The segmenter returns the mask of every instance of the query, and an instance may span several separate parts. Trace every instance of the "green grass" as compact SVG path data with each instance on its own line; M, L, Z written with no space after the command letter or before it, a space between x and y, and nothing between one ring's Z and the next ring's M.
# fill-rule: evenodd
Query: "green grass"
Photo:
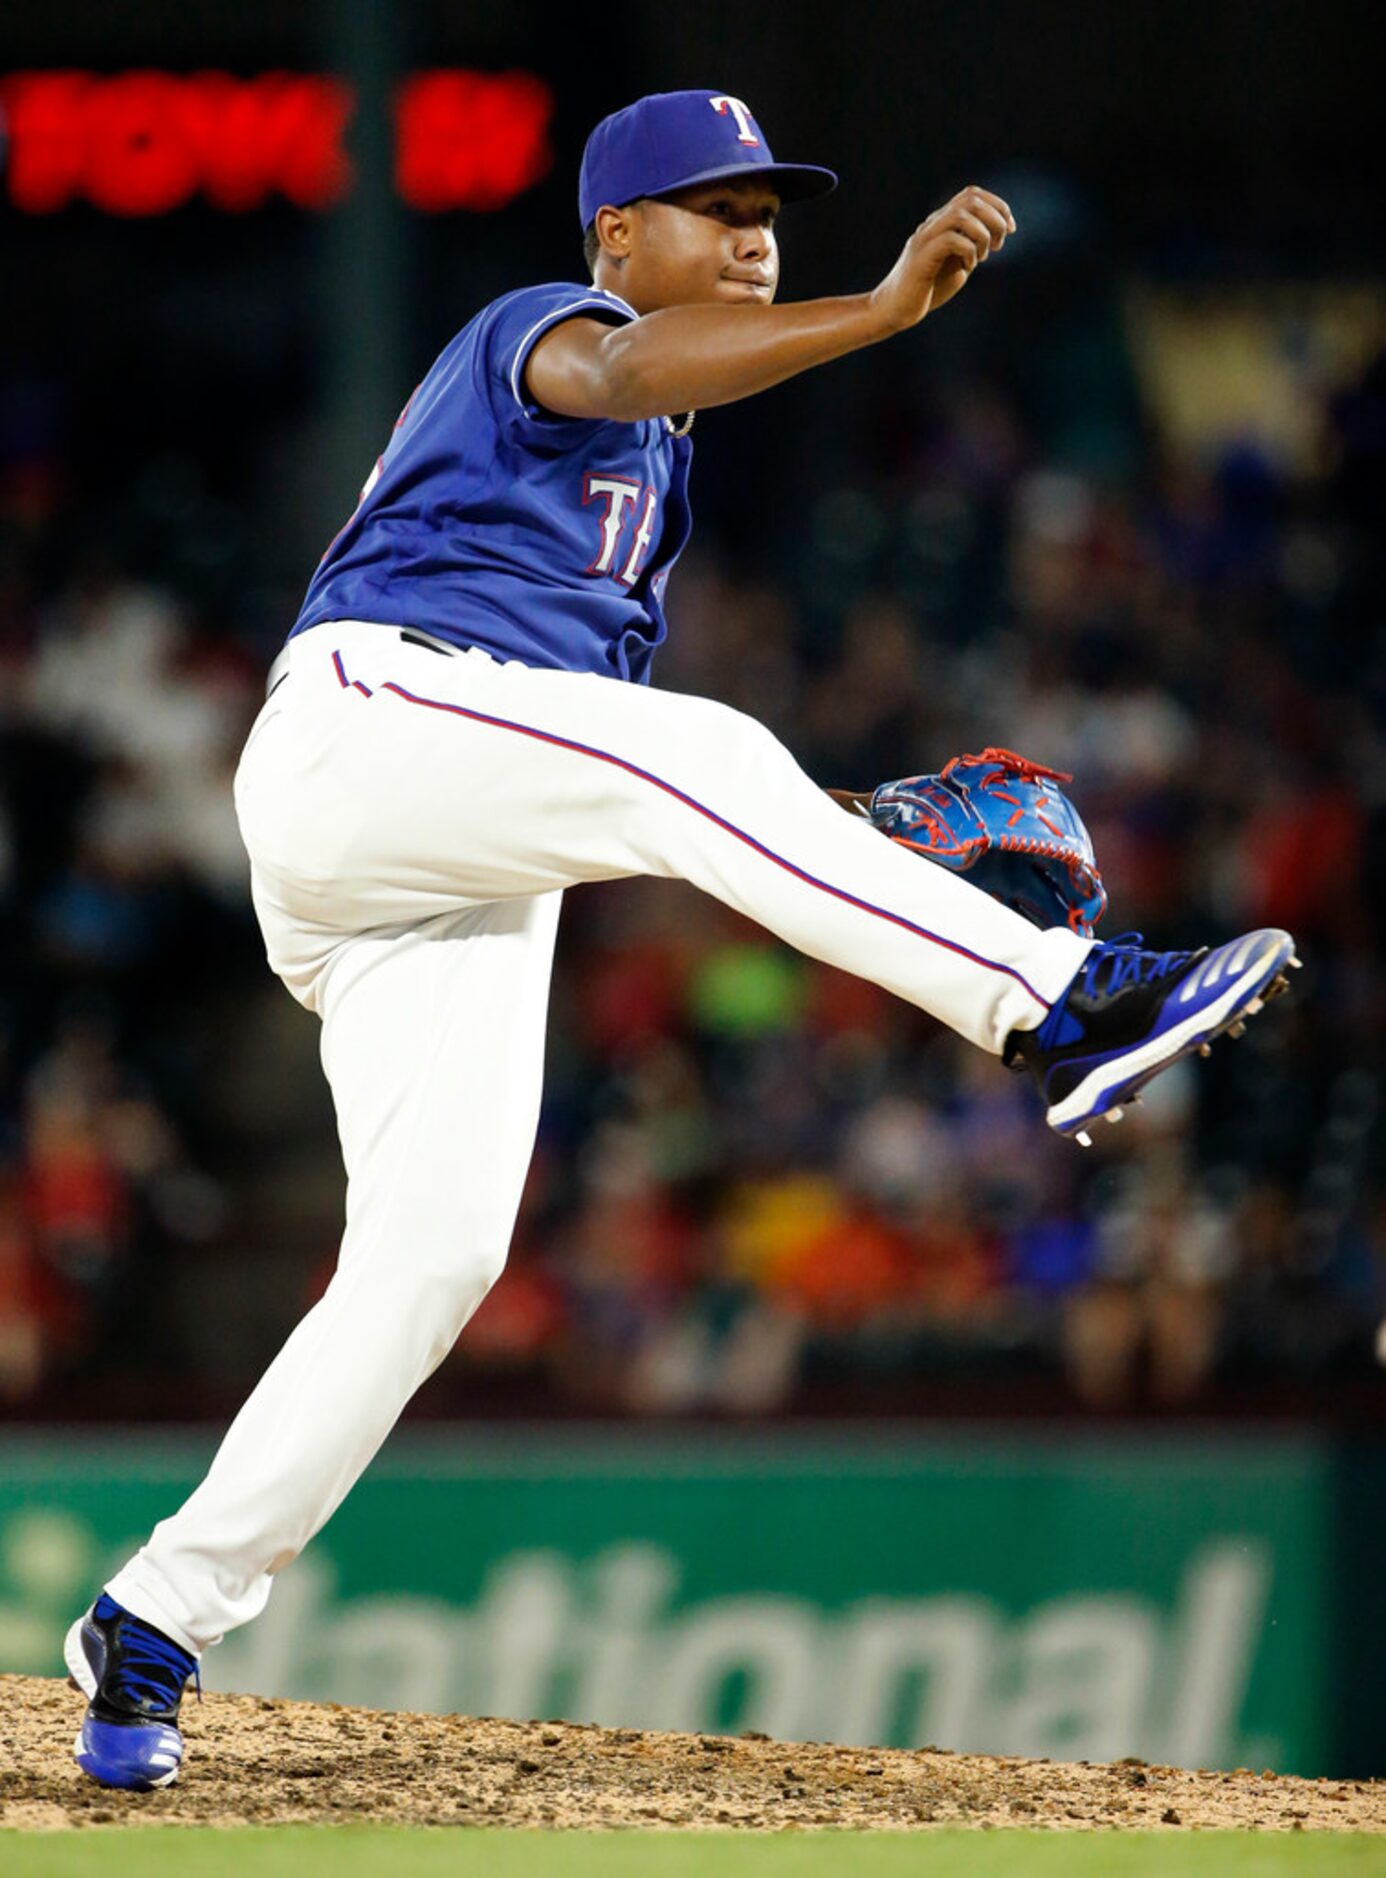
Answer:
M1386 1873L1386 1838L1355 1834L1141 1833L1057 1833L1041 1831L974 1831L746 1834L560 1833L508 1830L347 1827L212 1830L180 1827L45 1833L0 1832L0 1872L11 1878L108 1878L113 1868L150 1878L427 1878L477 1873L487 1878L906 1878L1183 1878L1277 1878L1288 1872L1322 1878L1365 1878Z

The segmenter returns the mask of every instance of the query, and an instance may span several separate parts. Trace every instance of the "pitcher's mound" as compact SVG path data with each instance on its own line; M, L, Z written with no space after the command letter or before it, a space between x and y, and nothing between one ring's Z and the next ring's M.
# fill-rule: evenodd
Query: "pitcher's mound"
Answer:
M1053 1829L1185 1827L1386 1831L1386 1783L1315 1781L1252 1772L1192 1773L1130 1761L1108 1766L1057 1764L938 1752L839 1748L755 1739L634 1732L558 1722L528 1723L393 1713L216 1694L182 1705L188 1752L178 1784L159 1793L127 1794L100 1789L78 1772L71 1753L84 1702L62 1681L5 1675L0 1678L0 1827L39 1828L118 1823L232 1825L364 1821L438 1826L744 1828L828 1827L1041 1826Z

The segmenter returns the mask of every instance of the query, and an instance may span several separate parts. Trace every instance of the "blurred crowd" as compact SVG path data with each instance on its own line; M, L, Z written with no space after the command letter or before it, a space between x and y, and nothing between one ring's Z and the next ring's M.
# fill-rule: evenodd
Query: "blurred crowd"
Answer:
M72 1377L159 1357L160 1316L145 1309L170 1250L209 1242L224 1218L225 1199L188 1150L200 1114L202 1065L181 1026L185 1014L247 944L251 930L245 865L229 797L230 775L258 688L255 662L200 633L175 601L96 558L48 599L31 586L18 522L26 513L11 493L6 560L0 570L0 1064L0 1402L20 1402Z
M1386 361L1325 397L1313 463L1291 470L1243 440L1200 460L1140 439L1138 470L1109 475L1052 457L996 385L938 394L881 435L870 469L818 494L783 544L753 565L713 528L675 575L658 682L720 697L768 721L819 783L854 790L996 742L1072 772L1112 899L1102 936L1136 928L1161 947L1214 942L1252 924L1290 927L1306 963L1293 997L1204 1064L1161 1078L1140 1110L1085 1153L1046 1134L1030 1086L869 984L798 957L691 889L639 880L573 892L565 907L542 1129L510 1268L434 1386L435 1400L638 1413L883 1409L1035 1400L1100 1408L1218 1406L1249 1390L1331 1402L1347 1380L1369 1378L1386 1296L1378 1063L1386 1029L1377 947L1386 766L1382 729ZM59 1413L152 1368L179 1413L210 1366L234 1397L253 1375L227 1375L199 1273L253 1286L262 1267L243 1195L256 1144L226 1138L218 1080L277 1076L273 1056L232 1064L224 1043L272 995L251 916L228 784L270 652L155 575L95 551L55 568L42 475L12 448L0 479L0 1411ZM330 1235L281 1230L301 1309L326 1278ZM329 1124L306 1142L318 1170L336 1155Z

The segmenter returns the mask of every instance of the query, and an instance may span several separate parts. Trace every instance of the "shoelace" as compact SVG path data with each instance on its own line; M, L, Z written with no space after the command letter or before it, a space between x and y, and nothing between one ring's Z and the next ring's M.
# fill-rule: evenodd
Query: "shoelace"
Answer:
M1136 931L1118 935L1114 940L1096 944L1080 969L1080 980L1085 990L1113 994L1128 984L1153 982L1187 963L1193 955L1189 950L1159 953L1143 950L1144 936ZM1098 982L1104 966L1108 968L1105 984Z
M189 1675L193 1678L198 1700L202 1700L199 1665L196 1660L174 1642L141 1625L125 1624L121 1636L121 1658L116 1673L116 1692L134 1706L143 1708L147 1702L166 1707L175 1705L180 1698Z

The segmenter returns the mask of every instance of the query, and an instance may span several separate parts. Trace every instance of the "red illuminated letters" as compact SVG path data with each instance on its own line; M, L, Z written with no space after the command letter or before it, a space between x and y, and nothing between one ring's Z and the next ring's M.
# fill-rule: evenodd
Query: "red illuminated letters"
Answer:
M187 201L199 185L198 165L177 113L180 80L158 72L133 72L91 84L83 117L86 136L84 192L93 205L119 215L146 216L162 213Z
M0 104L8 150L8 193L16 208L42 214L64 207L81 193L86 160L86 140L82 128L84 104L91 85L89 76L75 71L22 74L2 81Z
M301 208L328 209L348 192L352 169L342 143L354 104L350 87L331 78L274 71L246 81L209 71L185 82L182 105L186 134L198 153L200 185L208 200L223 210L242 211L258 207L274 192Z
M274 71L245 79L212 70L186 75L137 70L108 77L77 71L24 72L0 78L0 147L7 150L6 193L17 210L46 214L83 200L108 213L139 218L161 214L200 195L218 209L237 213L256 209L276 195L301 208L323 211L346 196L353 176L343 140L356 102L349 85L329 76ZM449 70L416 74L404 83L395 104L395 177L400 196L421 210L500 209L539 179L552 162L547 136L553 101L548 88L532 74Z
M534 76L520 72L491 75L462 71L439 71L414 76L402 86L397 116L396 184L400 194L412 207L427 210L455 209L490 210L501 208L541 178L553 159L546 137L553 106L548 88Z

